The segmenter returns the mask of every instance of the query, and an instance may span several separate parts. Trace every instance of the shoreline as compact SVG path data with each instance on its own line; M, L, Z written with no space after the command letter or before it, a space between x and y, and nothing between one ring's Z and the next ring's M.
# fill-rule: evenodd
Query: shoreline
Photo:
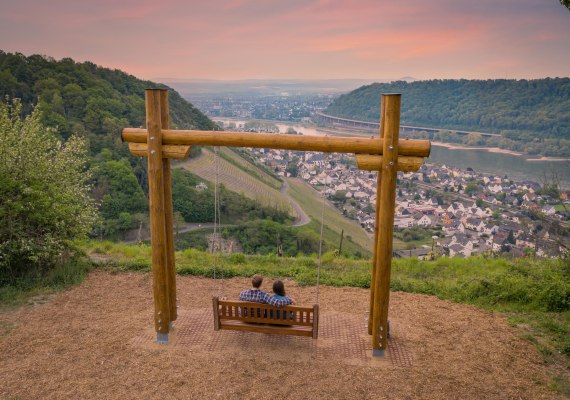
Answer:
M431 141L432 145L440 147L444 147L453 150L479 150L494 153L510 155L519 157L523 157L529 162L570 162L570 158L556 157L548 157L544 156L537 158L532 158L526 154L510 150L498 148L499 147L471 147L462 145L458 145L450 143Z
M480 150L489 152L493 153L506 154L516 156L525 156L525 154L523 153L513 151L496 147L473 147L443 142L431 141L432 145L436 146L443 147L450 149L461 150Z
M546 161L553 162L570 162L570 158L552 157L547 157L543 156L539 158L528 158L527 161L534 162Z

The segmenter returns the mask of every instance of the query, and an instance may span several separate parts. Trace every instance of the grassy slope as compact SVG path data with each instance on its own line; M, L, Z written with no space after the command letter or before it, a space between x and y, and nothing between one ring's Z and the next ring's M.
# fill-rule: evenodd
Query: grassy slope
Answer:
M344 228L344 235L352 237L353 241L368 250L371 250L372 244L372 240L365 231L355 222L348 219L341 215L339 211L328 203L325 206L324 223L326 226L340 235L341 232ZM309 185L299 179L288 179L289 188L289 192L311 218L319 222L320 225L322 210L322 198L320 193Z
M277 179L273 176L256 165L253 164L247 160L230 148L222 148L220 152L221 156L226 160L235 165L249 174L271 187L277 190L281 189L283 183Z
M248 162L233 152L225 148L221 150L226 158L226 156L236 160L235 163L239 163L244 168L239 168L232 163L221 157L218 158L219 182L223 184L229 189L236 192L241 193L248 197L258 201L262 204L267 206L276 207L284 210L288 210L291 215L295 216L295 212L289 204L287 197L274 188L279 186L280 182ZM211 182L215 182L215 157L213 152L208 149L203 149L203 154L199 157L190 159L175 166L184 168L201 177ZM246 167L252 170L252 174L244 171Z
M242 193L267 205L285 207L294 215L294 210L290 207L286 196L277 190L281 183L272 176L229 149L222 148L223 156L219 158L219 181L231 190ZM323 236L325 241L337 247L340 240L341 229L345 230L345 239L342 247L353 254L357 251L368 257L371 246L371 240L365 231L356 223L345 218L333 207L327 203L325 210L325 227ZM289 181L289 193L313 220L306 226L298 228L312 230L318 234L320 233L321 205L321 199L317 191L300 181L294 179ZM215 178L215 158L213 152L208 149L203 149L203 156L178 164L178 166L187 169L203 178L213 182ZM346 239L351 235L353 243ZM397 243L395 239L395 248L400 248Z

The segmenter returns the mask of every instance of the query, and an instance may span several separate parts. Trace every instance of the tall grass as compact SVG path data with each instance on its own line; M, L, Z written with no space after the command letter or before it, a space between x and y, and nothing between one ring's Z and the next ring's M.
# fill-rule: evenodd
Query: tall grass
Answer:
M391 286L392 290L428 294L455 301L467 303L498 310L560 312L570 310L570 265L560 260L517 259L513 260L472 257L467 259L453 258L443 258L433 261L421 261L411 258L393 260ZM271 276L291 277L300 284L311 285L315 283L317 259L316 255L297 257L278 257L274 255L256 255L230 254L220 256L219 264L227 276L249 276L256 272ZM333 286L350 286L368 288L370 284L371 264L369 259L360 260L334 256L333 252L327 252L322 259L321 282ZM113 244L107 242L91 242L86 246L89 252L106 254L114 257L113 265L130 270L132 265L136 265L135 269L150 270L150 248L147 244L137 245ZM213 274L213 255L196 249L187 249L176 253L177 273L208 276Z
M68 287L82 282L86 275L93 268L93 263L88 259L80 254L77 254L55 266L44 275L29 275L9 285L0 286L0 308L12 307L21 304L34 296L46 295L64 289Z

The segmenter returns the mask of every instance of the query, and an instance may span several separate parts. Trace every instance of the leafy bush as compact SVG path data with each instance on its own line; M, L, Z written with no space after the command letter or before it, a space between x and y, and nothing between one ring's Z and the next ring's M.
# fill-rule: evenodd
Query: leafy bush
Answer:
M53 130L42 126L40 113L37 108L25 120L20 119L21 105L17 100L10 104L0 103L0 284L12 283L28 275L43 275L74 252L72 241L87 236L96 218L96 211L86 183L90 176L89 171L85 168L86 154L86 144L84 140L73 136L65 142L58 141Z

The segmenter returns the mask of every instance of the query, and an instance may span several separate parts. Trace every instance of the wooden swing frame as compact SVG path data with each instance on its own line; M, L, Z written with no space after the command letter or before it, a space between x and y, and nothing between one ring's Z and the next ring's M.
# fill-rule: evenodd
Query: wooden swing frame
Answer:
M387 347L389 294L393 243L392 242L396 189L397 171L417 171L423 162L423 157L429 157L431 143L426 140L399 139L401 94L382 94L379 137L367 138L264 134L260 133L189 130L170 130L168 95L167 89L146 89L145 93L146 115L146 129L125 128L122 133L122 140L128 143L132 155L148 157L149 200L154 304L154 320L157 342L166 344L173 322L177 319L176 276L173 231L173 218L170 159L183 159L188 157L192 145L268 148L308 151L355 153L358 169L378 171L376 206L376 218L374 232L370 308L368 332L372 337L373 356L382 355ZM261 331L262 324L254 327L253 331Z

